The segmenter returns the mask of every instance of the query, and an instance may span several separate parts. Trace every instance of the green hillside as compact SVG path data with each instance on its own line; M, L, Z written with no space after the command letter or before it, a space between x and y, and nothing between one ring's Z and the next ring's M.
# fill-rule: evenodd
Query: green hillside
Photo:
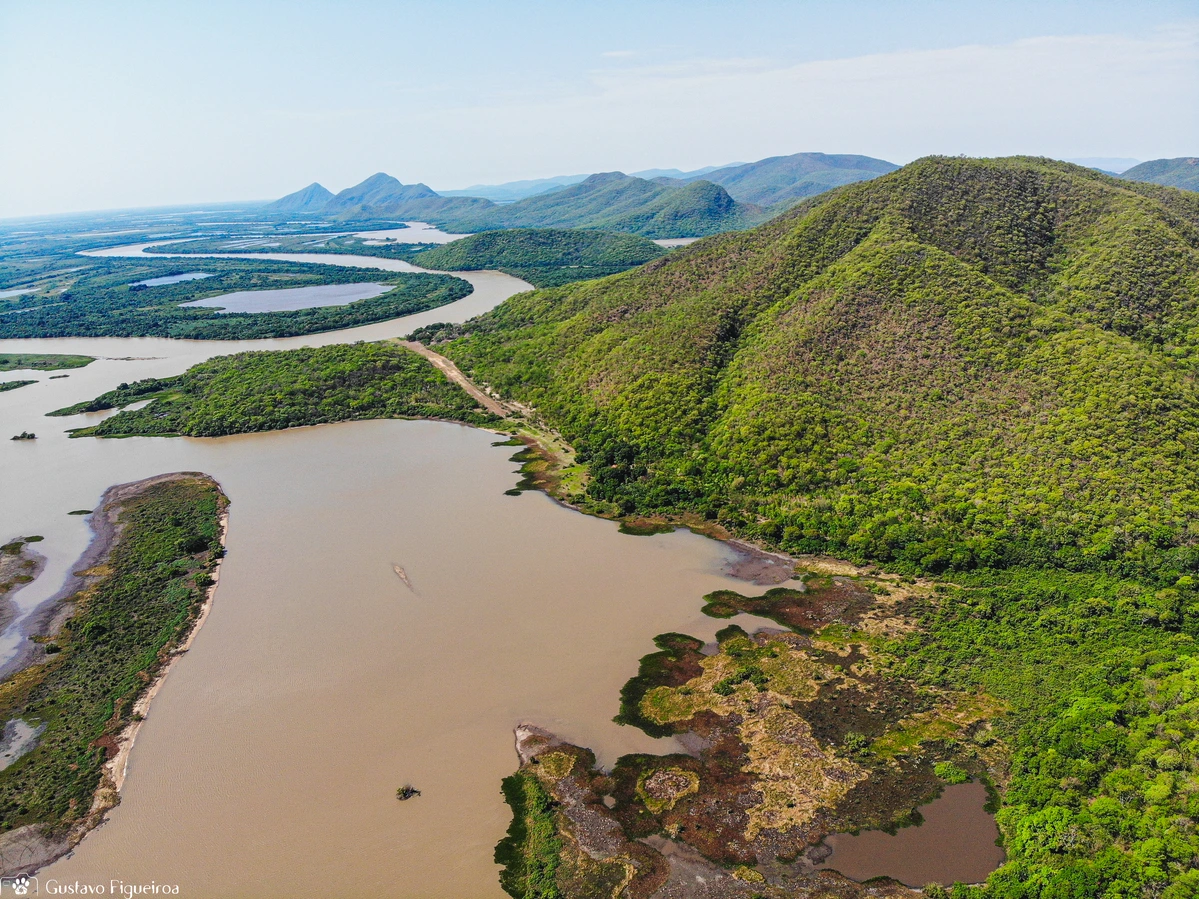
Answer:
M511 229L484 232L424 251L414 256L413 261L422 267L443 271L464 271L496 268L540 287L549 287L618 273L665 255L667 251L650 240L636 235L587 230L553 229Z
M768 215L760 208L736 203L723 188L705 181L688 184L660 183L613 172L593 175L581 183L505 205L493 207L472 215L436 219L443 227L456 231L478 231L502 228L587 228L632 233L655 239L662 238L709 235L745 227L764 220Z
M882 646L886 670L930 690L978 691L1003 709L977 744L942 743L973 758L995 758L1006 862L981 890L954 888L953 895L1016 899L1193 897L1199 889L1199 589L1199 393L1199 197L1043 159L927 158L891 174L816 197L752 232L720 235L623 276L519 295L449 335L465 334L438 348L506 397L531 404L572 443L590 470L590 486L568 499L600 514L697 516L794 553L826 553L943 578L932 598L909 605L917 629Z
M1135 181L1153 183L1193 191L1199 191L1199 158L1193 157L1185 158L1151 160L1140 164L1122 173L1120 177Z

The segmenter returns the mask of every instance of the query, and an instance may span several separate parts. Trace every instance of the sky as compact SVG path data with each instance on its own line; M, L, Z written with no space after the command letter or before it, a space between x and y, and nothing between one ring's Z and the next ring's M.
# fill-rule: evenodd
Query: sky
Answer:
M726 1L366 2L75 2L0 0L0 217L275 198L317 180L335 192L379 171L441 189L566 174L713 165L806 151L864 154L903 163L927 154L1156 158L1199 155L1199 0L981 1L963 0Z

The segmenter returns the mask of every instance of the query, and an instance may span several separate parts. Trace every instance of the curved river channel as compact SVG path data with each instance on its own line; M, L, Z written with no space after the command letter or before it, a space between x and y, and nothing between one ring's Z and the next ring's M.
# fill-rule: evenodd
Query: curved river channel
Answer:
M700 596L717 588L747 589L721 573L732 552L722 544L683 532L646 537L620 535L614 524L576 514L539 493L505 496L516 480L511 447L495 447L496 435L454 424L416 421L356 422L216 439L69 440L63 431L103 417L45 418L45 413L140 378L171 375L216 354L398 337L423 324L475 316L529 285L498 272L455 273L475 285L470 297L436 310L361 328L281 340L216 342L105 338L0 341L0 352L79 353L104 357L64 378L12 373L39 383L0 394L0 470L3 474L0 539L40 533L48 569L17 596L22 616L55 592L91 537L86 520L67 512L94 507L107 486L169 471L196 470L214 475L232 499L227 553L211 615L158 692L131 756L120 804L71 856L39 872L40 882L177 884L181 895L197 897L502 897L492 853L510 820L498 786L517 766L511 729L528 719L594 749L604 764L629 751L670 751L674 745L612 723L620 688L660 632L681 631L710 639L724 623L700 615ZM410 271L405 263L369 257L254 253L261 257ZM422 789L419 799L397 803L395 789L407 781ZM0 635L0 658L12 652L20 633ZM24 429L39 435L35 442L6 439ZM392 565L404 566L415 590L398 580Z

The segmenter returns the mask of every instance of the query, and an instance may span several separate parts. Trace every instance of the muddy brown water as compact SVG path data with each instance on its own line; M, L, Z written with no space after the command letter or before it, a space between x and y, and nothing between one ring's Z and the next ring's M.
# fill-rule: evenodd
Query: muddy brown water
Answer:
M1004 853L996 843L999 834L994 820L984 809L987 798L986 789L978 782L947 786L941 796L919 810L924 820L920 826L901 828L894 834L878 831L864 831L856 835L836 834L824 841L834 852L820 867L830 868L858 881L880 876L889 876L909 886L922 887L931 882L943 884L981 882L1004 861Z
M181 895L210 899L334 894L349 897L502 897L492 852L511 819L498 785L516 766L512 728L527 719L595 750L602 764L630 751L673 752L677 746L613 724L620 689L659 632L686 631L709 641L724 623L700 614L700 596L715 589L762 590L724 576L731 549L683 531L643 538L619 534L614 524L578 515L538 493L505 496L516 480L511 447L495 447L496 435L448 423L387 421L348 423L218 439L69 440L63 430L102 419L103 414L47 419L43 414L142 377L171 375L216 354L399 336L429 321L462 321L528 286L506 275L466 272L477 291L458 303L402 320L283 341L209 342L150 339L0 340L0 351L81 353L106 357L59 380L37 372L38 383L0 396L0 538L41 533L48 569L17 596L19 618L0 638L0 660L20 644L22 619L55 592L90 540L86 519L66 513L95 506L107 486L177 469L205 471L219 480L232 500L228 550L212 612L189 652L175 664L156 698L132 752L120 806L69 857L39 872L40 883L178 883ZM422 795L397 803L395 788L410 781ZM38 433L37 441L8 441L23 429ZM392 268L389 260L357 259L354 264ZM347 262L321 255L311 262ZM402 566L411 589L395 573Z

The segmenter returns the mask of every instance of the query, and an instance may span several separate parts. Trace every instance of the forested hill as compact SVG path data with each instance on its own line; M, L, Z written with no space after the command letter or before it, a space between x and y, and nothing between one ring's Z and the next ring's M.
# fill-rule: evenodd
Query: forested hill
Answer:
M1132 570L1166 579L1199 567L1199 392L1199 195L1114 178L1069 164L1031 158L984 160L932 157L880 178L821 195L753 231L707 239L624 276L520 295L475 321L445 350L461 367L513 398L535 404L592 462L591 501L630 512L697 510L739 531L797 552L827 552L928 571L1016 565Z
M738 203L720 186L702 180L685 184L669 179L653 181L614 172L591 175L581 183L505 205L482 209L470 216L450 217L443 225L451 230L476 231L504 228L590 228L638 234L651 238L703 236L746 227L764 221L770 215L760 207Z
M521 278L538 287L554 286L618 273L665 255L667 251L650 240L636 235L589 230L549 229L508 229L478 233L416 254L412 261L426 268L443 271L466 271L484 269L497 269Z

